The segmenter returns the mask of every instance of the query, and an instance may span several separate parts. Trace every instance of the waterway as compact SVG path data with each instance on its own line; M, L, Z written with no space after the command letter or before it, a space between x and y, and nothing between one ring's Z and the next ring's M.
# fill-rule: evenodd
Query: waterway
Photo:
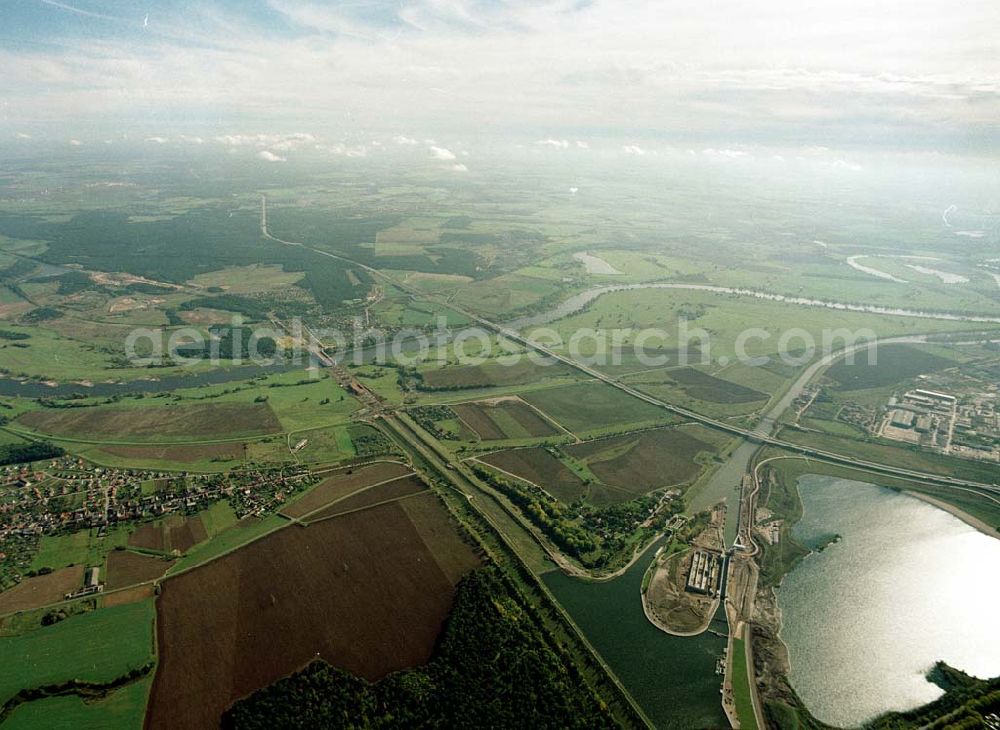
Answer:
M547 585L656 726L662 728L729 727L722 709L720 692L722 676L715 674L716 661L723 655L726 640L707 632L697 637L674 637L657 629L645 618L640 599L642 576L649 563L649 559L641 559L619 578L601 583L581 581L555 571L541 576ZM725 622L713 622L713 629L725 631Z
M870 484L810 475L798 482L805 513L792 532L805 545L816 546L839 534L840 540L809 556L787 576L777 595L783 615L782 636L789 649L791 665L790 681L808 708L822 721L841 726L855 726L887 710L906 710L933 700L943 692L924 677L938 659L979 677L1000 675L1000 632L996 632L995 609L1000 603L1000 541L978 532L951 515L910 496Z

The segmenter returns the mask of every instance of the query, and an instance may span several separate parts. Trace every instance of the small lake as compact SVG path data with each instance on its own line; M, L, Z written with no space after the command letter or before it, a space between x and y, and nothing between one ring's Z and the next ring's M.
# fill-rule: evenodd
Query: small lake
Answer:
M593 583L571 578L557 571L542 575L543 580L652 721L659 728L720 728L729 726L721 705L721 677L715 674L716 660L722 656L727 641L708 632L696 637L675 637L660 631L647 620L642 609L640 591L643 573L649 564L653 548L619 578L604 583ZM712 625L715 630L726 631L724 614L720 611Z
M861 482L809 475L798 481L805 514L792 533L808 547L821 544L836 534L841 540L808 557L787 576L777 595L783 615L782 635L791 656L791 683L807 706L820 720L839 726L855 726L886 711L910 709L935 699L943 693L923 676L939 659L980 678L1000 675L1000 638L995 619L1000 600L1000 541L982 534L949 514L908 495Z

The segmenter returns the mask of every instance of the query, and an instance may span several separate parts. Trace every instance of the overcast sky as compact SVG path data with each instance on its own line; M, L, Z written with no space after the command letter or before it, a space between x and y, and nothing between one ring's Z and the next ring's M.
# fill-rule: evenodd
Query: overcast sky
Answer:
M181 135L311 133L327 138L490 136L519 140L654 139L685 144L859 147L887 147L994 154L1000 144L1000 3L995 0L593 0L520 1L420 0L322 2L297 0L1 0L0 17L0 134L82 139L128 133L173 139Z

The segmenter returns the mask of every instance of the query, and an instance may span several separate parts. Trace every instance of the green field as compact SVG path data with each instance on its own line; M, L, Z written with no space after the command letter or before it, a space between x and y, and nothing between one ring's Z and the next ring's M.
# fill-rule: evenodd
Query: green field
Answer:
M748 730L756 730L758 726L753 708L751 692L747 668L745 640L734 638L732 644L733 649L732 664L732 682L735 705L741 728Z
M115 527L104 536L98 535L98 529L82 530L66 534L43 535L39 543L39 549L32 561L30 569L35 570L45 567L56 569L72 565L95 566L103 565L106 554L115 548L126 544L130 530L126 527Z
M611 431L630 425L668 423L677 420L670 412L636 399L609 385L601 383L581 383L522 393L523 399L543 412L563 427L577 434L599 431Z
M42 728L49 730L141 730L144 720L146 700L152 681L150 676L115 690L103 699L86 701L75 695L62 696L33 701L19 705L2 724L3 730L38 730Z
M74 679L102 683L109 682L145 665L152 660L154 651L152 629L155 612L153 601L143 601L74 615L52 626L42 627L18 636L0 638L0 653L5 659L0 665L0 701L7 701L20 690L59 683Z

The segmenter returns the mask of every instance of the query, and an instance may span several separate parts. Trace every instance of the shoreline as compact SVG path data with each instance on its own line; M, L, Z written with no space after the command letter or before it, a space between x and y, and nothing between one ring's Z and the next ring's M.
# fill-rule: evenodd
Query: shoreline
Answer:
M989 537L996 539L1000 539L1000 533L997 529L980 519L975 517L956 506L935 497L919 492L907 490L903 490L905 494L912 496L924 502L942 510L950 514L964 523Z

